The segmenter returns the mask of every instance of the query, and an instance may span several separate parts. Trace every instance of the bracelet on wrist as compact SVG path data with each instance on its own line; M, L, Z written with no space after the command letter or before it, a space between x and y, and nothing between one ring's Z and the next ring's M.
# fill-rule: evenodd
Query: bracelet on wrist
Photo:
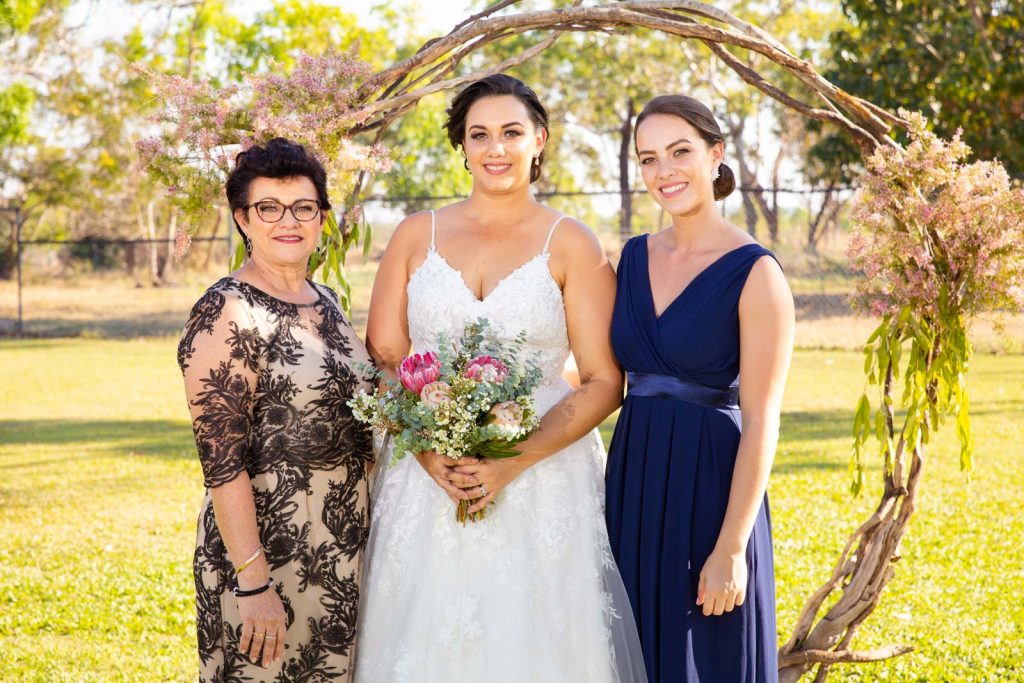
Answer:
M235 597L248 597L257 595L267 591L275 584L271 577L264 585L251 589L242 589L236 584L231 589Z
M255 552L238 566L234 570L235 576L236 576L249 567L264 551L263 547L259 546Z

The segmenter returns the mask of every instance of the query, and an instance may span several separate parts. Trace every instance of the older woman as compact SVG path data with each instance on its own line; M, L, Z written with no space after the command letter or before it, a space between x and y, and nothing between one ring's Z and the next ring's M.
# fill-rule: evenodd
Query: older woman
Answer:
M201 681L329 679L343 681L349 678L357 612L359 567L368 524L365 466L372 458L371 437L352 417L345 401L366 382L356 367L370 359L330 289L307 280L307 261L319 242L326 211L330 209L324 168L301 145L279 138L239 154L226 185L227 197L249 256L241 267L209 288L194 307L177 350L206 486L194 558Z

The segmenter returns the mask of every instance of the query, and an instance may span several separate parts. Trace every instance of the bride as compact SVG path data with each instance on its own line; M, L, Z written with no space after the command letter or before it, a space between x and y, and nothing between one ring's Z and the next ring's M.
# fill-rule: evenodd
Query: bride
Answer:
M471 84L454 98L446 126L452 146L461 149L474 184L468 200L406 218L397 228L379 267L371 300L366 343L379 366L392 373L409 350L430 351L441 331L458 338L466 322L485 317L493 333L509 341L525 330L527 353L538 352L545 377L533 396L542 423L512 458L479 460L470 454L456 462L431 452L405 458L389 469L390 454L383 453L374 492L357 647L356 681L367 683L479 681L626 682L645 681L636 631L618 571L611 556L603 514L604 449L595 427L621 403L622 380L608 341L616 278L595 236L584 225L536 202L528 186L540 176L549 117L533 91L515 78L497 74ZM461 525L455 521L455 502L473 499L470 513L491 504L483 521ZM575 391L560 375L571 348L582 383Z

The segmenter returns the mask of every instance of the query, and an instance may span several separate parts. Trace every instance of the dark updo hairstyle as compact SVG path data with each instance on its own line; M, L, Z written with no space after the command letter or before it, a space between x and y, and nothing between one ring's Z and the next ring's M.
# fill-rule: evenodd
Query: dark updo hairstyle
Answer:
M247 239L234 215L236 209L244 209L249 203L249 192L252 182L259 177L282 179L305 177L312 182L317 192L319 205L322 211L330 210L331 206L328 198L326 172L322 164L302 145L284 138L278 137L240 152L235 159L235 166L228 176L225 187L227 197L236 229L248 245Z
M664 95L652 99L638 116L634 128L634 146L636 142L636 132L643 121L649 116L658 114L678 117L686 121L696 129L709 147L719 143L724 143L722 132L710 109L698 100L684 95ZM734 192L736 186L734 172L722 162L718 167L719 177L713 183L714 198L719 201Z
M495 74L473 82L456 95L446 112L448 116L445 126L449 140L453 148L457 150L462 146L466 131L466 120L470 106L480 99L493 96L514 96L523 103L530 119L536 128L548 131L548 114L535 92L521 81L505 74ZM541 151L537 163L531 163L530 183L534 182L540 178L545 152Z

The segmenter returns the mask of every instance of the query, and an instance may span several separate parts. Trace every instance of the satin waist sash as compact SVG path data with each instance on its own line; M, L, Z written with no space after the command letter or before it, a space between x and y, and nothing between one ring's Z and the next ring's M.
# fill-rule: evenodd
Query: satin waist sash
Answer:
M658 374L626 372L628 396L664 398L689 402L716 409L739 409L739 386L731 386L726 389L715 388L692 382L675 376Z

